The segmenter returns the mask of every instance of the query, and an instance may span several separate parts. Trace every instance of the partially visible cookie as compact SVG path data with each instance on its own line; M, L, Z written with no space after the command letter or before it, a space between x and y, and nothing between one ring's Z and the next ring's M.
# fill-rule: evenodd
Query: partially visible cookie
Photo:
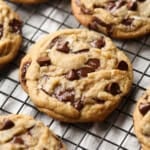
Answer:
M17 54L21 44L22 40L21 32L22 24L22 23L19 17L5 2L1 1L0 2L0 68L1 68L7 64L14 59L14 58Z
M122 51L118 50L111 40L105 36L96 32L82 29L66 29L44 37L30 48L29 52L22 60L19 71L20 73L20 81L22 86L29 95L31 99L38 109L57 119L68 122L81 122L102 121L115 109L123 97L129 92L132 82L132 67L129 60Z
M7 115L5 116L0 116L0 149L3 150L48 150L66 150L66 149L63 143L46 127L42 122L34 120L32 117L24 115Z
M125 39L136 38L140 36L145 35L150 33L150 0L72 0L72 9L75 16L80 22L82 24L94 30L105 33L106 34L111 37L122 39Z
M143 149L141 150L150 150L150 89L148 89L138 101L138 102L135 109L133 116L134 122L134 127L135 133L142 146Z
M13 2L27 4L37 4L47 2L49 0L10 0Z

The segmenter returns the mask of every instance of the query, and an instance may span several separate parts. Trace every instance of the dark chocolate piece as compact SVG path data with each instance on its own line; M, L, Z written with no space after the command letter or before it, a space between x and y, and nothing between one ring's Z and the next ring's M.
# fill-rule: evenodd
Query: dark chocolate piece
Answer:
M43 57L39 57L37 60L38 64L41 66L47 66L51 64L50 58L47 56Z
M68 80L73 81L74 80L78 80L79 78L79 77L76 70L72 69L72 70L68 72L65 76Z
M11 27L11 31L12 33L16 33L21 34L22 22L16 19L14 19L10 21L9 26Z
M139 106L139 110L143 116L144 115L149 111L150 111L150 103L140 103Z
M105 91L110 93L115 96L116 95L121 93L120 87L118 83L116 82L114 82L109 84L105 87Z
M77 74L81 77L85 77L89 74L88 73L94 72L96 70L90 67L83 67L77 70Z
M101 48L105 46L105 42L104 37L101 37L91 42L91 45L95 48Z
M58 42L57 47L56 46L57 51L59 51L65 53L69 53L70 49L68 45L70 43L67 41L63 42L62 40L62 42Z
M26 82L25 76L27 71L27 70L31 64L31 61L28 61L24 63L21 69L21 80L23 83L24 85Z
M90 59L86 62L86 66L87 65L93 68L93 69L97 69L100 65L100 60L96 58L92 58Z
M128 71L128 64L124 61L123 60L119 62L117 68L121 70Z
M8 120L4 121L4 122L3 126L0 130L7 130L12 128L16 125L12 122L14 121Z

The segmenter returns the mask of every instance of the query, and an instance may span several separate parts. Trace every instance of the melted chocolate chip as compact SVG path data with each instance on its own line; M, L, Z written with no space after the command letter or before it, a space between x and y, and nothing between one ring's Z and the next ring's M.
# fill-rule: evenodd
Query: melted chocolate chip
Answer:
M105 27L109 27L110 25L101 20L100 18L94 17L93 20L94 21L98 24Z
M140 103L139 106L139 110L143 116L144 115L149 111L150 111L150 103Z
M23 139L20 137L15 137L13 141L14 143L18 144L23 145L24 143Z
M72 69L72 70L68 72L65 76L68 80L73 81L74 80L78 80L79 78L79 77L76 70Z
M87 8L82 4L80 7L82 13L85 14L92 15L92 11L91 10Z
M83 49L73 52L75 54L88 52L90 50L88 49Z
M118 0L117 2L116 0L116 5L115 9L117 9L121 7L126 4L126 0Z
M20 34L21 33L22 23L22 22L16 19L15 19L11 20L11 22L9 24L10 28L11 26L11 31L12 33L16 33Z
M132 23L134 19L132 18L126 18L122 20L122 24L127 25L125 26L130 26Z
M91 45L95 48L101 48L105 46L105 42L104 37L101 37L97 39L92 42L91 41Z
M98 4L94 4L93 7L94 8L103 8L105 7Z
M98 28L99 24L98 26L97 22L93 21L90 23L89 22L88 28L96 31L99 31L99 26Z
M98 98L93 98L96 102L100 104L104 104L105 102L105 100Z
M110 37L113 32L113 28L112 24L110 24L106 23L99 18L95 17L94 17L92 22L93 23L89 24L89 28L94 30L99 31L99 25L105 27L107 30L108 35L110 35Z
M144 98L146 101L149 97L149 95L145 95Z
M22 68L21 69L21 80L23 83L24 85L26 82L25 76L27 71L27 70L29 67L31 63L29 60L28 62L26 62L24 63Z
M143 2L146 0L139 0L137 1Z
M89 59L86 63L86 64L94 69L96 69L100 66L100 62L99 59L95 58L93 58Z
M37 60L38 64L41 66L47 66L51 64L50 60L48 56L46 57L47 56L43 57L39 57Z
M72 104L77 110L81 110L83 107L84 106L82 101L78 99L79 100L74 101Z
M112 10L116 5L114 1L110 1L110 3L109 1L105 8L108 10Z
M94 72L96 70L90 67L83 67L77 70L77 74L81 77L85 77L89 74L88 73Z
M132 0L133 1L129 1L127 5L127 7L129 10L133 10L133 11L137 10L137 2Z
M0 39L3 35L3 26L4 25L0 24Z
M125 61L121 60L123 61L120 61L117 68L121 70L123 70L127 71L128 69L128 65Z
M7 120L5 121L3 126L0 130L7 130L12 128L16 125L10 120Z
M56 42L60 40L60 39L59 35L58 37L56 37L53 39L51 41L49 45L50 50L56 43Z
M61 52L65 53L69 53L70 49L68 45L70 43L67 41L65 42L59 42L56 49Z
M106 91L112 94L112 95L116 95L121 93L119 84L115 82L109 84L105 87L105 91Z
M55 88L54 92L54 96L59 100L65 102L69 102L67 101L73 102L75 97L75 93L73 89L63 89L59 86L56 88Z

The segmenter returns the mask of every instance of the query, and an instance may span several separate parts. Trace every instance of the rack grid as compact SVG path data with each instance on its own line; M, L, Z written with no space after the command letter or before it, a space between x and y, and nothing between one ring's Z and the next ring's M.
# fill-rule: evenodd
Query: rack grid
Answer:
M22 89L18 80L18 69L20 60L24 56L31 44L35 43L40 37L48 33L51 33L57 30L65 28L83 28L75 19L71 12L70 4L70 0L50 0L47 4L33 5L28 6L19 4L14 4L8 1L6 2L18 13L19 13L24 22L23 31L23 44L18 56L15 61L11 63L9 67L4 70L0 72L0 115L13 113L18 114L27 114L32 116L39 120L43 121L52 130L65 142L69 150L135 150L140 150L140 146L134 134L132 117L132 113L138 98L150 84L150 36L146 36L142 38L138 39L122 41L114 40L118 48L122 49L132 61L134 73L134 79L132 89L129 95L122 101L120 105L104 122L100 123L72 124L64 123L54 120L46 115L38 111L34 106L27 95Z

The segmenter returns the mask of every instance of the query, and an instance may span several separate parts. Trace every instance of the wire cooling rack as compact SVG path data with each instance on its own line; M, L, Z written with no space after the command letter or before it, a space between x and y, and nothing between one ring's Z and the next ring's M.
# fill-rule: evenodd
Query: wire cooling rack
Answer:
M69 150L135 150L139 150L140 146L134 134L133 128L132 113L137 99L150 84L150 36L145 37L141 39L121 41L115 41L118 47L124 51L129 57L133 64L134 74L134 80L131 93L126 97L120 105L104 122L100 123L78 124L72 124L62 123L51 118L39 112L34 106L27 95L22 89L19 83L18 78L18 68L20 60L32 43L33 44L40 37L45 34L53 32L59 29L66 28L83 28L76 20L73 16L71 12L70 4L70 0L50 0L49 4L35 5L37 6L18 5L7 1L10 6L18 13L19 13L24 22L23 31L23 37L24 39L20 53L16 60L10 64L10 66L4 70L0 72L0 114L7 114L11 113L18 114L27 114L32 116L42 121L54 131L66 144Z

